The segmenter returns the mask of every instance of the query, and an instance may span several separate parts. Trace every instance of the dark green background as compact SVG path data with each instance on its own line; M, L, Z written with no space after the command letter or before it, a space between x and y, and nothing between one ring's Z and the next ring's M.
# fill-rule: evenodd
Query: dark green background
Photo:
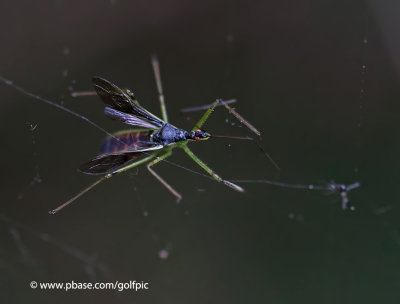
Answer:
M342 211L339 197L260 184L242 184L248 192L240 194L222 185L164 162L155 169L184 196L180 205L143 167L103 184L57 215L52 217L46 212L68 199L95 179L77 172L79 165L97 153L105 135L79 119L24 95L1 83L1 119L0 290L3 303L88 303L316 303L398 303L400 297L398 199L399 140L398 37L399 27L395 18L400 11L394 2L334 1L60 1L2 1L0 12L0 73L24 88L78 112L111 131L124 127L104 117L102 102L96 97L72 99L69 90L88 90L92 75L99 75L134 91L142 105L159 115L158 101L150 63L151 53L159 57L170 122L188 130L192 126L179 113L180 108L210 103L216 98L238 98L236 109L262 131L262 144L283 169L279 175L252 143L209 140L191 145L194 152L225 179L266 179L298 184L361 181L362 187L348 194L356 211ZM151 283L148 291L51 291L31 290L28 283L34 280L41 282L97 282L141 280ZM253 135L220 107L205 125L206 130L216 134ZM199 172L200 168L179 150L169 160ZM39 166L42 182L29 188L20 201L15 198L35 176L35 163ZM34 146L27 123L37 124ZM157 256L161 249L169 250L169 257L164 261ZM201 114L192 113L194 120Z

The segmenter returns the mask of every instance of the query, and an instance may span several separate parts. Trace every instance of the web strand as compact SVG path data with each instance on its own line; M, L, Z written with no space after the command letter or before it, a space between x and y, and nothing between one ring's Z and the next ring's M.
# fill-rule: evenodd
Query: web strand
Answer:
M36 184L38 184L42 182L42 180L39 168L37 151L36 149L36 145L35 132L37 129L37 124L29 123L28 122L28 126L31 133L32 146L33 154L33 158L35 173L35 175L29 183L25 186L23 190L18 193L17 198L18 200L22 199L27 191Z

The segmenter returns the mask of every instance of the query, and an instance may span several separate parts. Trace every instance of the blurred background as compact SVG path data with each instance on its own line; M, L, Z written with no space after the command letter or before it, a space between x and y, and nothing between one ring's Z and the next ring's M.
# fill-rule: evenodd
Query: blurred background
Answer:
M81 164L97 154L106 135L82 120L0 83L1 184L0 225L0 289L3 303L62 303L95 301L99 303L334 303L398 303L400 237L398 192L399 174L399 97L398 78L400 66L399 3L395 1L183 1L2 1L0 12L0 74L26 90L77 112L109 131L117 131L127 127L104 117L102 102L96 97L71 98L71 91L91 90L91 76L98 75L135 92L140 103L156 115L160 113L150 59L152 54L158 55L170 123L188 130L194 125L180 114L180 108L209 104L217 98L237 98L236 110L262 131L261 143L282 169L279 173L250 142L215 140L191 144L192 150L221 176L229 180L259 179L298 184L361 183L361 187L347 194L355 211L342 210L340 196L321 192L277 187L266 184L241 184L247 191L242 194L202 176L164 162L154 167L183 197L180 204L143 166L103 183L57 215L51 216L48 211L66 201L96 179L76 171ZM46 291L29 287L30 282L72 282L149 282L149 290ZM204 127L210 133L243 136L255 136L222 108L218 108ZM201 169L181 151L175 150L170 162L201 173ZM189 114L195 121L202 114L197 112Z

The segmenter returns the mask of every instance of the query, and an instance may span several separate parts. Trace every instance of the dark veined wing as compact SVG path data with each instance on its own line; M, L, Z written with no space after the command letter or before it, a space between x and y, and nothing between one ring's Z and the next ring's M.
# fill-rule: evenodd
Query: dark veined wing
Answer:
M157 129L157 126L152 123L150 123L147 121L142 119L137 116L119 111L109 107L106 107L104 111L105 115L109 117L110 118L121 121L126 124L137 126L144 127L144 128Z
M122 167L129 162L149 154L144 151L138 152L128 152L120 153L102 154L93 158L82 165L79 169L82 172L89 175L106 174L111 173L118 169Z
M115 85L105 79L98 77L93 77L92 81L94 88L106 105L105 114L111 118L119 120L127 124L148 128L159 129L164 123L163 121L136 103L134 99Z
M114 171L122 166L126 163L130 161L143 155L143 152L132 152L128 153L104 154L95 157L83 164L79 169L82 173L94 175L110 173Z

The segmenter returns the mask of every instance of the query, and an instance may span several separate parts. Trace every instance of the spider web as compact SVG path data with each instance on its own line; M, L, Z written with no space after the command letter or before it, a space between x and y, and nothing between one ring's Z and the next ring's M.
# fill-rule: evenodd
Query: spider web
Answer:
M304 162L311 167L310 171L316 169L316 174L298 172L292 175L284 173L293 170L289 165L284 168L283 177L277 176L271 178L263 168L264 162L258 168L255 159L259 160L255 154L247 157L247 154L252 147L231 142L216 143L217 147L214 151L211 143L206 143L209 150L200 150L213 168L219 162L227 161L230 165L217 172L224 176L226 171L229 176L236 177L231 181L250 185L246 196L237 198L247 204L240 206L244 215L250 217L252 209L260 203L266 201L268 206L275 205L266 211L276 211L274 216L280 220L286 215L295 225L307 223L311 226L314 222L326 220L332 222L340 221L352 232L358 228L350 223L361 223L360 217L377 222L370 230L378 230L382 229L395 245L400 245L400 236L396 221L397 212L394 191L388 189L384 191L371 181L377 182L377 179L371 180L365 160L371 156L364 141L368 138L370 130L370 118L376 109L373 104L373 99L371 92L376 88L371 80L377 73L376 68L370 64L375 54L373 50L376 43L369 27L372 19L367 13L363 18L365 27L361 35L352 38L353 43L361 46L361 53L353 54L357 64L358 77L355 82L350 85L354 91L357 91L358 97L353 99L348 107L354 107L358 108L355 114L350 114L354 125L348 129L348 134L355 139L351 144L350 150L357 151L349 154L346 164L337 169L336 176L345 176L345 179L332 181L331 173L335 170L317 169L321 164L320 160L315 162L306 155ZM190 226L191 214L198 212L206 222L210 219L227 216L231 209L238 211L237 202L230 204L234 194L228 194L223 199L226 213L212 214L216 209L211 209L209 202L216 203L217 194L213 190L218 186L209 181L210 177L181 159L178 152L174 159L169 159L161 162L166 166L157 167L165 178L171 181L172 185L184 184L184 190L187 194L188 200L179 206L169 203L175 200L169 200L169 193L163 193L164 189L158 186L157 181L150 182L143 177L145 170L127 172L126 177L117 179L112 182L114 186L107 185L104 190L96 189L99 193L105 193L103 200L110 203L100 207L99 213L104 216L99 216L102 225L99 229L107 241L115 239L121 241L118 236L107 236L107 230L113 229L106 218L104 210L110 210L110 218L116 218L117 210L122 215L112 222L115 227L114 232L126 226L118 222L130 221L139 223L133 223L128 227L132 228L132 239L124 240L127 246L131 245L138 254L142 261L146 261L143 252L155 257L160 261L169 261L172 256L183 252L182 244L175 236L184 232L178 231L176 220L180 216L186 217L184 221L185 227ZM214 79L207 82L201 82L202 78L196 77L197 70L203 70L200 63L191 65L189 56L183 59L184 63L175 61L168 63L169 57L173 57L175 50L164 48L160 59L162 66L162 75L169 114L174 122L177 117L173 113L177 113L180 108L184 109L191 108L209 104L211 98L225 97L238 99L238 103L234 105L240 113L244 112L244 116L256 125L273 126L279 129L280 127L278 119L273 119L270 125L263 123L262 119L268 120L274 116L282 116L287 113L282 112L276 113L267 113L263 116L257 115L257 102L252 103L244 96L236 96L238 89L232 85L236 77L241 73L245 75L248 70L239 68L247 65L236 61L246 50L246 43L256 43L251 38L247 40L241 28L242 24L237 25L239 14L234 10L240 11L235 4L231 4L224 17L229 27L221 29L222 34L218 37L225 40L225 45L223 51L224 57L212 73L207 74L208 79ZM56 74L62 77L62 83L49 81L38 85L32 77L26 77L30 80L23 83L21 73L2 75L6 78L0 78L6 85L4 90L11 91L11 87L27 95L26 102L40 101L67 112L89 124L94 128L84 126L79 134L72 135L85 139L79 142L92 146L91 151L87 146L69 150L77 154L84 150L84 154L95 153L98 139L91 139L92 129L96 128L100 130L100 136L111 133L111 125L101 117L86 110L86 105L95 103L92 98L74 99L70 97L71 93L81 89L85 90L87 87L77 75L76 66L72 63L79 58L73 54L82 54L84 50L71 46L65 46L56 50L61 54L60 58L50 63L55 63L54 68ZM41 180L41 188L46 188L50 194L53 190L48 183L59 171L53 158L43 162L43 153L38 152L40 147L48 140L50 134L45 131L53 126L42 121L44 116L39 110L30 115L32 123L28 123L28 133L25 126L25 131L19 134L24 137L28 136L32 139L26 149L30 151L31 157L23 160L26 165L25 170L30 172L33 177L28 184L21 177L18 192L13 194L15 201L15 196L19 197L18 203L20 208L37 202L46 203L54 201L54 197L41 193L39 199L36 195L41 191L34 191ZM91 270L87 271L87 276L98 275L99 270L97 261L91 260L87 253L92 250L84 250L86 244L79 239L67 241L70 235L78 235L73 233L74 218L78 217L81 221L76 225L82 229L81 235L91 235L84 228L95 222L95 215L98 207L93 198L87 198L85 202L81 201L68 212L54 220L49 220L49 224L55 231L50 243L43 236L48 233L34 232L33 237L46 244L54 245L58 249L58 237L62 240L63 248L67 248L66 252L74 252L84 258L78 263L83 267L91 266ZM23 226L4 214L0 219L4 224L9 226L8 236L13 240L14 246L24 259L28 260L33 257L29 254L30 248L25 242L24 236L29 234L30 228L39 225L33 220L26 220ZM259 87L261 92L272 88L259 86L275 78L288 77L287 83L293 85L292 79L287 75L279 74L279 69L274 68L271 62L267 67L261 63L259 69L267 72L257 74L256 80L249 78L248 82L257 81L253 86L246 83L242 84L252 89ZM221 109L218 114L212 117L210 123L212 128L215 121L217 126L225 125L225 131L231 135L246 132L244 127L233 117L228 114L223 114ZM65 184L54 190L57 196L57 200L67 198L81 189L77 185L84 187L88 181L78 177L76 182L72 183L71 179L76 178L71 172L71 176L63 176L57 180L65 180ZM291 155L277 153L279 145L284 146L284 142L272 134L276 131L267 130L263 135L263 145L273 146L272 155L278 157L278 163L291 164L285 160ZM147 91L155 91L149 61L138 67L136 72L132 63L127 61L124 67L133 74L138 73L151 88ZM114 53L110 51L107 57L90 59L86 58L90 63L86 66L87 72L87 79L102 70L96 66L106 63ZM113 69L109 68L110 78L115 80L126 77L126 83L140 83L135 75L121 76L121 63ZM185 103L179 104L177 90L174 91L174 85L170 80L169 74L184 74L182 78L182 98ZM211 239L214 233L213 228L222 229L226 235L240 235L241 230L235 230L234 225L228 225L225 232L223 227L212 227L205 234L210 234L202 237ZM155 98L148 98L143 93L144 97L139 99L142 105L152 107L150 110L158 114ZM58 144L56 139L54 150L47 152L47 156L55 152L68 158L70 152L63 151L67 147ZM253 214L252 222L259 225L264 221L271 220L272 216L266 214L262 216ZM287 103L293 106L294 111L298 110L297 103L307 107L307 103L299 97ZM70 120L58 120L59 128L68 128L74 124L72 115ZM314 214L308 209L303 209L305 204L316 206L317 201L323 206ZM76 167L74 162L62 159L64 169L69 166L68 171L74 172ZM65 92L61 96L52 98L55 94L49 94L45 87L53 85L57 87L53 92ZM288 197L293 200L277 207L277 197ZM292 240L282 227L289 227L287 223L279 227L278 232L286 236L286 243ZM155 217L153 217L157 213L166 214L166 219L160 223L155 223ZM153 50L147 50L134 54L146 60ZM276 95L271 94L271 98L266 101L262 99L263 94L259 94L261 101L266 104L274 104L273 97L280 98ZM325 234L332 242L340 233L330 231ZM242 230L261 238L261 234L257 235L255 230L248 229L249 221ZM87 240L88 244L92 245L103 240L94 236L95 240ZM251 258L238 248L237 251L244 257L240 261ZM113 1L111 6L113 10L118 10L119 2ZM126 210L125 200L137 208ZM239 160L242 166L236 171L232 169ZM32 68L27 70L31 73L39 69L31 62ZM193 180L192 184L183 180L186 175L182 170L188 171L187 180ZM334 208L329 208L324 202L334 201ZM179 63L185 68L178 67L171 73L171 67ZM375 186L382 192L378 195L372 190ZM298 202L294 198L295 196L301 204L296 210L293 206ZM396 180L392 182L387 188L395 188ZM198 206L210 209L201 213ZM109 252L99 252L101 257L106 257ZM316 194L312 198L306 195L308 191ZM261 249L252 243L248 243L250 247L254 245L255 251ZM51 162L53 174L49 173L48 166ZM278 253L285 255L284 245ZM276 260L282 262L281 257L271 255ZM343 104L339 104L344 112L348 111ZM92 204L93 208L89 213L87 205ZM32 215L32 218L39 218L39 212ZM307 123L300 121L299 129ZM325 192L333 195L329 198L324 196ZM299 48L299 41L294 41L294 45ZM254 56L263 57L254 50ZM208 59L209 53L204 52L203 56ZM242 218L235 218L231 221L242 221ZM176 169L179 174L168 173ZM289 95L285 95L280 101L287 99ZM256 256L256 260L262 260L262 256ZM254 18L254 23L260 22L258 18ZM200 245L197 249L199 254L202 250ZM124 190L124 194L118 193L119 189ZM302 157L297 157L296 161L302 161ZM61 174L66 174L66 170L60 170ZM150 199L148 194L154 195L154 199ZM321 213L321 209L332 214ZM237 246L242 248L242 244L238 241ZM121 260L128 259L121 254ZM137 47L136 40L131 46ZM394 123L394 117L390 119L390 123ZM234 232L227 233L229 227ZM53 96L48 99L40 96ZM269 247L267 251L277 250ZM188 41L193 41L189 37L185 36ZM302 83L299 79L300 85L295 88L299 89ZM205 83L210 87L201 87ZM241 157L236 157L238 153L242 153ZM35 208L40 208L40 204L36 204ZM272 269L272 273L278 274L278 272ZM103 107L98 102L97 108ZM161 193L157 198L154 193ZM145 231L139 236L138 231ZM340 206L347 210L342 212ZM318 228L328 226L321 224ZM303 233L312 234L310 230ZM373 234L371 239L377 241ZM248 163L251 169L245 168ZM271 44L271 48L279 48ZM299 96L305 92L300 90ZM329 182L321 183L321 179ZM296 270L298 265L292 264ZM135 217L138 213L142 218ZM59 144L64 139L58 139ZM307 73L307 69L305 69L302 73ZM183 224L179 228L183 231ZM89 49L88 45L83 42L85 46ZM191 82L197 84L190 86ZM289 192L294 194L286 196ZM130 47L129 53L134 48ZM184 43L180 47L185 48ZM311 142L305 142L305 146ZM352 154L356 156L352 160ZM253 191L258 195L252 195ZM296 251L299 247L293 247ZM241 151L236 153L235 149ZM65 244L76 244L75 246ZM81 107L84 109L81 114ZM253 168L256 163L256 170ZM196 114L188 113L192 116ZM46 145L47 150L50 145ZM350 208L353 212L348 212ZM80 210L84 210L81 215ZM299 255L303 254L299 250ZM234 258L235 253L231 253ZM319 89L316 85L315 90ZM248 109L256 109L252 111ZM232 261L236 261L233 257Z

